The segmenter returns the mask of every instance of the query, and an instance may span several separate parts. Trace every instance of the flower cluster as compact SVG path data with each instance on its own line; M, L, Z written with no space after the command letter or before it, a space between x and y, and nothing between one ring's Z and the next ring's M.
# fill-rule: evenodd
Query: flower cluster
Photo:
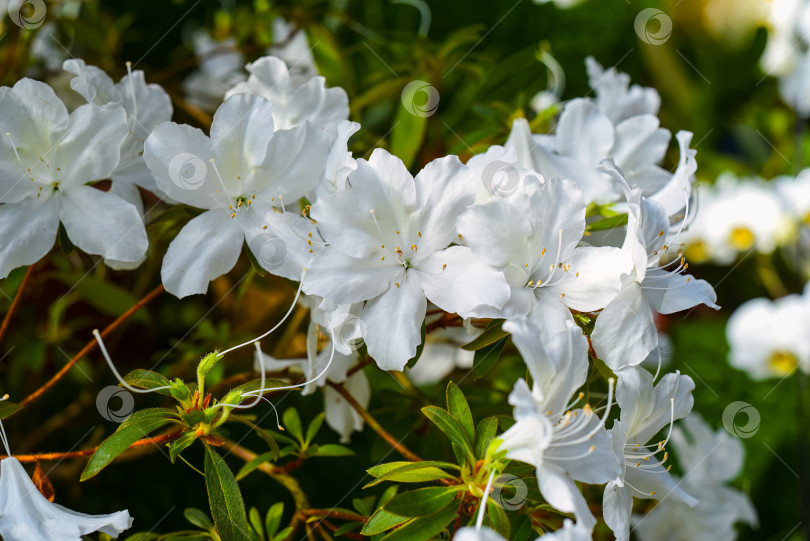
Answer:
M644 523L661 525L707 498L712 503L719 488L679 484L668 472L666 446L675 421L690 414L693 380L677 373L655 377L640 365L659 345L655 317L703 305L718 309L711 285L686 273L681 234L694 212L692 189L697 166L689 132L675 134L680 159L672 172L661 166L673 135L656 118L661 99L653 89L631 85L628 76L587 59L594 96L565 102L553 133L533 134L526 119L515 119L508 140L462 162L457 156L439 156L413 175L401 160L381 147L356 160L347 141L361 126L349 120L349 96L307 67L292 70L294 51L278 50L247 65L248 77L240 76L241 56L202 36L198 45L205 62L188 86L211 92L196 98L202 107L218 101L209 133L173 121L167 93L134 70L117 83L99 69L71 59L63 64L73 90L87 102L71 112L47 84L28 79L0 91L0 232L0 277L20 266L33 264L50 251L61 229L72 244L118 270L137 267L150 249L143 221L149 217L139 190L151 191L165 205L183 205L195 215L172 240L162 260L161 277L166 290L180 298L205 293L213 280L232 270L243 251L261 271L299 282L311 314L307 359L280 361L258 351L256 361L260 371L296 367L308 375L307 395L328 380L342 384L360 405L367 405L372 391L363 372L349 373L363 347L381 370L402 371L415 360L442 359L443 368L422 368L426 381L465 361L458 347L486 327L511 338L527 367L529 380L516 380L508 401L514 408L514 424L498 437L492 452L535 467L540 493L551 507L576 518L545 539L589 539L597 522L578 483L604 485L603 518L619 540L629 539L634 498L665 500ZM342 396L325 387L326 421L346 439L363 424ZM592 408L589 375L597 364L609 373L604 411ZM471 331L440 336L430 332L437 312L464 322ZM493 538L480 528L460 531L458 538ZM13 536L0 520L0 534Z

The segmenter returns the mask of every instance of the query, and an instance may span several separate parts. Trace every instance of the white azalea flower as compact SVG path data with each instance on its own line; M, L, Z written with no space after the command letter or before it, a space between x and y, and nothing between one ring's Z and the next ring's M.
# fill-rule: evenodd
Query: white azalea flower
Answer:
M49 502L38 490L17 458L9 457L0 461L0 535L6 541L29 541L36 540L59 541L80 541L83 535L95 532L102 532L114 538L132 526L132 519L127 510L105 515L89 515L73 511L57 504Z
M764 254L771 254L776 247L784 244L793 238L795 233L795 222L774 189L760 179L740 179L731 173L727 172L720 175L714 185L701 187L699 201L699 213L680 239L685 245L685 254L694 261L711 260L720 264L730 264L739 255L754 251Z
M658 335L654 320L654 312L665 314L681 311L702 303L717 310L715 291L707 282L682 273L686 266L683 260L673 269L667 270L667 265L659 266L661 255L668 249L666 244L669 221L663 207L654 201L644 198L639 188L630 189L621 173L612 162L606 161L602 170L612 175L625 190L628 203L628 218L627 233L622 250L627 257L628 269L622 272L623 288L598 316L591 338L594 349L600 358L613 370L641 363L656 346Z
M653 388L653 376L641 367L628 367L616 372L619 378L616 393L616 400L621 409L621 419L616 421L609 432L622 468L621 475L606 485L604 496L603 511L605 520L619 541L626 541L629 537L633 498L670 498L694 506L698 502L682 490L668 472L669 468L664 466L668 456L665 450L667 439L651 444L646 443L665 427L689 414L694 403L691 394L695 384L689 377L676 374L666 374ZM664 453L660 461L658 456L660 452Z
M606 70L592 57L586 57L586 66L590 85L596 96L596 103L600 112L607 116L616 125L628 118L639 115L650 115L657 116L661 102L660 94L653 88L641 87L637 85L631 85L629 75L618 71L612 66Z
M472 203L468 169L453 156L438 159L427 165L414 179L400 160L381 149L376 149L368 161L358 159L358 169L349 175L349 188L324 197L313 204L311 214L329 245L309 263L303 290L339 304L367 301L360 316L365 328L364 338L370 354L384 370L401 370L414 355L421 340L420 330L429 300L444 310L468 317L474 316L481 305L502 307L508 298L509 290L501 273L478 261L467 246L448 246L458 239L455 224L457 216Z
M71 59L65 61L63 65L64 70L75 75L70 82L71 88L83 97L87 102L106 109L113 109L123 107L127 115L128 135L121 149L121 155L118 165L111 175L113 186L111 191L125 197L132 192L126 188L132 184L161 195L156 184L143 158L144 142L154 128L158 125L171 119L172 113L171 101L167 93L159 85L146 83L143 70L132 71L116 83L102 70L94 66L87 66L82 59ZM142 211L142 203L136 189L137 197L129 201Z
M236 42L232 37L217 42L206 31L198 31L193 37L193 44L199 67L183 81L183 90L187 97L189 102L205 111L215 111L223 100L227 91L235 85L245 80L247 76L244 70L244 57L238 49Z
M565 519L561 529L553 532L547 533L539 537L536 541L591 541L592 537L591 532L578 523L575 523L569 519Z
M336 192L345 188L349 174L357 168L356 160L352 157L352 153L348 149L348 139L360 129L360 124L346 120L338 122L337 129L337 136L333 142L329 153L322 183L318 187L313 200L318 196Z
M106 110L87 104L70 113L47 84L23 78L12 88L0 87L0 217L0 238L5 239L0 248L0 278L5 277L14 268L35 263L49 252L55 241L61 221L72 243L87 253L122 262L137 262L142 258L149 244L139 211L131 204L113 193L101 191L86 184L108 178L118 165L121 146L127 136L127 121L124 109Z
M473 527L463 527L458 529L453 537L453 541L505 541L505 538L498 533L490 528L483 526L479 528Z
M699 505L691 507L673 498L664 499L647 515L633 515L633 531L641 541L679 541L683 539L698 541L733 541L738 538L734 523L743 522L753 526L757 525L757 514L748 497L737 490L724 485L737 476L743 465L744 451L741 441L722 429L715 432L697 415L693 414L681 421L684 428L676 427L673 432L671 442L675 449L675 454L685 473L680 483L682 488L700 501Z
M364 420L350 404L330 385L324 388L325 422L341 436L341 443L350 443L350 434L363 430ZM359 371L347 378L344 383L344 387L363 408L368 408L371 396L371 390L367 378L363 372Z
M314 61L312 50L308 42L304 29L297 29L281 17L277 17L272 21L274 45L267 49L267 54L277 57L284 61L288 68L293 83L298 86L319 74Z
M472 368L475 352L464 350L460 346L469 342L482 332L465 321L465 325L461 327L448 327L439 329L427 334L421 355L415 365L407 370L408 379L417 385L427 385L441 381L457 368L466 369Z
M803 295L790 295L773 301L763 298L753 299L740 306L731 316L727 324L726 333L730 348L729 362L732 366L745 371L754 379L764 379L770 377L783 377L791 374L797 370L810 374L810 344L806 338L810 329L810 285Z
M167 290L180 298L206 292L209 282L233 268L246 241L258 264L274 274L292 279L299 279L303 267L318 245L314 226L296 210L285 211L285 205L292 205L316 186L324 170L329 143L320 131L307 123L294 129L274 131L271 104L258 96L238 95L227 100L214 115L210 138L194 127L166 122L157 127L146 141L144 157L161 190L174 200L205 210L186 225L171 243L164 259L161 275Z
M602 484L614 479L621 474L618 460L604 426L609 409L601 420L588 405L572 410L571 406L583 398L582 393L572 399L577 391L586 381L589 363L587 339L573 322L545 316L541 313L529 317L512 319L504 323L504 329L510 333L530 372L534 383L531 390L523 379L518 380L508 400L513 405L516 423L501 436L502 446L507 452L506 457L534 465L537 469L539 489L548 503L563 512L575 514L578 523L590 533L597 522L574 481L592 484Z
M781 177L776 180L776 184L777 192L780 196L782 203L796 221L800 222L804 225L810 225L810 169L804 169L795 177Z
M272 116L277 129L287 129L301 125L308 121L314 125L325 130L331 141L338 137L338 124L349 117L348 95L341 87L327 88L323 77L317 76L297 85L283 60L272 56L265 56L246 66L250 74L248 80L238 84L226 93L226 99L234 95L244 93L262 96L274 105Z

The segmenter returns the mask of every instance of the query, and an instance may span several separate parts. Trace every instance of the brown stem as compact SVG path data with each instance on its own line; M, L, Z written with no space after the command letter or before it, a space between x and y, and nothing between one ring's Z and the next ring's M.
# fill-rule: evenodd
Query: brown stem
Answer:
M15 312L18 307L26 285L34 269L34 265L30 265L27 270L20 284L16 294L4 319L0 328L0 341L1 341Z
M98 448L97 446L92 448L69 452L62 452L20 455L13 455L18 461L23 462L52 461L93 455ZM150 445L155 445L171 441L178 439L183 432L177 431L168 434L137 440L126 449L129 450ZM0 456L0 459L9 458L6 456Z
M426 325L426 334L438 329L447 327L460 326L464 323L462 318L456 314L450 313L445 313L438 319Z
M411 461L422 461L422 458L411 451L384 429L357 401L342 385L329 381L328 384L334 388L364 420L371 428L400 454L407 459Z
M369 356L366 359L360 362L348 370L346 374L347 378L351 376L357 372L361 370L366 366L374 362Z
M26 406L41 396L65 376L76 363L98 346L96 340L92 340L85 345L74 357L47 382L21 402L21 406ZM138 311L141 308L165 290L162 284L154 289L109 325L100 333L102 338L106 337L112 331Z

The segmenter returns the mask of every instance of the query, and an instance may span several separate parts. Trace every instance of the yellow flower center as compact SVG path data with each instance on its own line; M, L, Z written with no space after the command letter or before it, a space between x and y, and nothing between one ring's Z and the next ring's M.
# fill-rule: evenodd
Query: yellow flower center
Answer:
M741 251L750 249L755 244L755 235L750 229L744 226L738 226L733 228L729 235L729 244L736 249Z
M798 365L798 361L794 354L787 351L777 351L772 354L768 360L768 364L773 374L781 376L790 374L795 370Z
M702 240L696 242L689 245L685 250L684 254L687 259L696 263L701 263L710 259L710 249L708 243Z

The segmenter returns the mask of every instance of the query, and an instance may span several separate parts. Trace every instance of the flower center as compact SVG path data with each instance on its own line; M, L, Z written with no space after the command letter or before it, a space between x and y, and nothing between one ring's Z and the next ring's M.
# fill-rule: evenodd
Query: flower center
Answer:
M754 234L748 227L742 226L735 226L729 234L728 241L732 246L739 251L749 250L754 244L756 239Z
M710 249L708 244L705 240L700 240L689 245L685 250L685 254L686 258L693 261L693 262L700 263L704 262L710 259Z
M787 375L793 372L798 367L798 360L793 353L786 351L775 351L770 357L767 362L767 363L773 374L778 375Z

